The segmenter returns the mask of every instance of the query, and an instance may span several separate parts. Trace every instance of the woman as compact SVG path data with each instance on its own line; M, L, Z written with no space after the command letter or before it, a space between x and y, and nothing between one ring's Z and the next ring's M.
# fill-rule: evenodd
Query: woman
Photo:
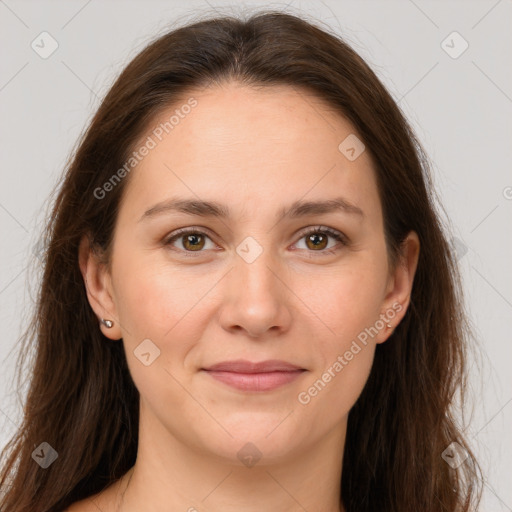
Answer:
M48 226L46 259L36 315L26 338L35 340L37 351L23 425L9 445L1 483L10 485L1 505L3 511L229 510L260 511L474 511L480 495L477 464L450 412L456 391L464 392L466 333L455 264L432 203L427 161L405 118L368 65L338 37L290 14L264 11L245 21L229 17L206 20L169 32L148 46L127 66L109 92L84 135L64 178Z

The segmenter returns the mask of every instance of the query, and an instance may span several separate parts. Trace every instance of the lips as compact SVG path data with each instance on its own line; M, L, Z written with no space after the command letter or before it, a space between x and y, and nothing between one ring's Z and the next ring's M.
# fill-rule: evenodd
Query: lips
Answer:
M288 362L279 360L270 360L259 362L254 362L243 360L235 360L217 363L202 370L215 379L239 390L246 391L270 391L291 382L300 376L306 370Z
M301 370L303 369L286 361L276 360L270 360L259 362L253 362L245 360L234 360L232 361L226 361L215 364L205 369L207 371L221 371L239 373L247 373L251 374L258 373L281 372Z

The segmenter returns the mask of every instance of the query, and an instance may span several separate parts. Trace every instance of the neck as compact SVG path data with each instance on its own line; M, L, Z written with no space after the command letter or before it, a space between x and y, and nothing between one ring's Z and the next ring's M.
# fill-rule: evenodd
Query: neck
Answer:
M212 512L259 511L299 512L314 510L325 512L344 512L340 500L341 469L346 429L346 423L338 425L319 441L277 460L257 463L250 467L244 465L235 457L231 460L195 448L181 442L151 416L141 416L137 462L122 478L117 489L113 510L127 512L142 510L151 502L151 510L159 511L180 510L191 512L200 512L207 509Z

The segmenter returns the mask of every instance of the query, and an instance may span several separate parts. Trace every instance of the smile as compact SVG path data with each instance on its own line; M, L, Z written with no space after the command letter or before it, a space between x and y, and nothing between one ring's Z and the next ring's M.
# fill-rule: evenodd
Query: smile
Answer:
M203 370L213 378L239 390L246 391L271 391L291 382L298 378L305 370L300 369L291 371L278 371L255 373L243 373L227 371Z

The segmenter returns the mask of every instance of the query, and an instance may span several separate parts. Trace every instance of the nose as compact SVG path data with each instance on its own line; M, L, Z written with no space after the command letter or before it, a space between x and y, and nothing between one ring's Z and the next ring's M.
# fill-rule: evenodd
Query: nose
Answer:
M293 295L285 282L281 267L268 251L264 250L252 262L250 257L246 259L237 255L234 259L234 266L226 277L225 297L220 318L222 327L231 332L242 331L252 338L264 338L277 335L289 329L291 321L290 301Z

